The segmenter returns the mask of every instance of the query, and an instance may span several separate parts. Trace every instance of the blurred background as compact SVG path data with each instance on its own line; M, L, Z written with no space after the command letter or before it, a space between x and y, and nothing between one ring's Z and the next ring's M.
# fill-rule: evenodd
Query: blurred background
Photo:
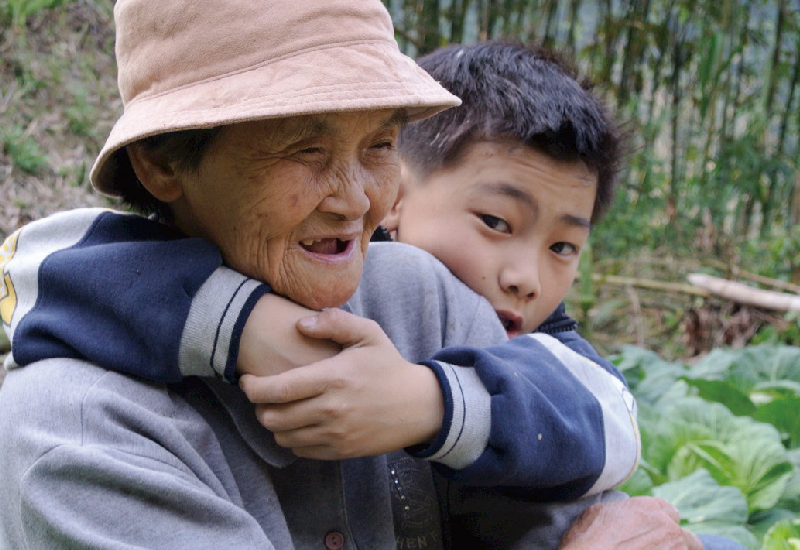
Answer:
M583 74L593 80L631 137L632 152L613 207L594 232L567 305L582 333L620 366L639 402L643 444L643 465L625 489L632 494L653 494L667 498L681 509L684 524L698 532L720 533L762 550L800 548L800 328L797 303L800 280L800 0L386 0L401 49L413 58L447 43L509 38L539 43L572 55ZM86 176L121 106L115 85L112 0L0 0L0 239L25 223L61 209L85 206L116 206L92 191ZM692 283L687 276L699 273L740 285L721 289ZM0 358L10 350L0 335Z

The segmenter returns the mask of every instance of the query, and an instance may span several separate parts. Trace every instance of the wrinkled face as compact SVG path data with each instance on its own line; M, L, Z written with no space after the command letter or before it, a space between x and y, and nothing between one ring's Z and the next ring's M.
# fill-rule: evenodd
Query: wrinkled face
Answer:
M341 305L353 294L360 280L364 258L371 234L394 201L399 180L399 160L395 147L402 116L395 110L370 111L303 116L235 124L224 128L208 148L197 173L180 173L182 193L179 199L171 203L177 225L189 235L207 238L219 247L228 266L248 276L269 283L275 292L314 309Z
M596 177L580 162L570 163L558 162L526 146L511 143L479 142L471 145L456 165L435 171L422 183L404 171L401 197L383 224L394 233L396 239L423 248L438 258L463 282L490 301L511 337L533 331L551 314L567 293L576 275L580 253L590 234L590 222L596 191Z

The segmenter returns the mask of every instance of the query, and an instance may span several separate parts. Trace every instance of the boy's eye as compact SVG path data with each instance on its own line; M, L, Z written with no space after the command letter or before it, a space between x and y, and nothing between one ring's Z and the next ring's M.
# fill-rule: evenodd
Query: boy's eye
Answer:
M510 225L503 219L489 214L480 214L479 216L483 223L488 227L493 230L504 233L510 233L511 231Z
M564 242L559 242L551 245L550 249L557 254L564 256L578 253L578 248L574 245L570 243Z

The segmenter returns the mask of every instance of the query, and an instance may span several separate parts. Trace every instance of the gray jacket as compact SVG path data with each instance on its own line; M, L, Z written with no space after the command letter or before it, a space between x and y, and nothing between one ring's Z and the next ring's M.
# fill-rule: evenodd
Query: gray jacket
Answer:
M173 386L149 383L76 360L52 359L10 371L0 391L0 549L41 550L52 548L283 549L336 547L372 549L393 548L411 541L434 548L441 544L439 509L427 463L404 454L332 462L302 460L275 444L271 434L257 423L251 406L239 389L222 380L191 378ZM364 285L414 285L415 291L404 293L408 308L385 308L357 293L349 306L356 314L373 307L394 315L414 314L413 323L427 325L412 337L391 336L402 353L411 359L427 357L443 346L464 343L483 346L506 339L491 307L455 280L437 261L409 263L408 274L398 262L389 272L365 271ZM392 511L391 485L407 492L413 505L402 518ZM420 315L427 308L438 308L448 301L450 316ZM408 319L395 323L388 322L383 326L409 326Z

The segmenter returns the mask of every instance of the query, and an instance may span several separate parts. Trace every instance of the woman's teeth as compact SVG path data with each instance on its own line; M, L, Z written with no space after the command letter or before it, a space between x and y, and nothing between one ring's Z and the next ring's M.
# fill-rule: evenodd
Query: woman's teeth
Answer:
M312 253L332 255L343 252L346 248L346 242L339 239L331 238L327 238L325 239L308 239L301 241L302 247Z

